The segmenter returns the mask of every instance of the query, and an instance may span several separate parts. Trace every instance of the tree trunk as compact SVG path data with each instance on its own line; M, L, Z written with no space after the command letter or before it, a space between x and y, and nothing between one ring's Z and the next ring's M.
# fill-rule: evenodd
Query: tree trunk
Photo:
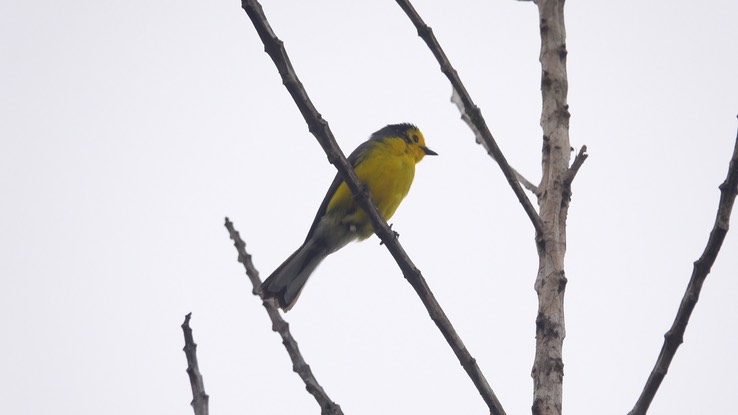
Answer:
M563 299L566 283L564 263L566 248L566 221L570 194L569 165L570 161L569 118L567 99L566 48L563 10L564 0L538 0L541 40L540 60L542 68L541 88L542 92L542 108L541 125L543 130L542 177L538 201L544 231L538 238L539 268L535 284L539 305L536 321L536 351L532 375L534 382L534 399L532 410L533 415L559 415L562 411L562 392L563 370L562 349L565 332Z

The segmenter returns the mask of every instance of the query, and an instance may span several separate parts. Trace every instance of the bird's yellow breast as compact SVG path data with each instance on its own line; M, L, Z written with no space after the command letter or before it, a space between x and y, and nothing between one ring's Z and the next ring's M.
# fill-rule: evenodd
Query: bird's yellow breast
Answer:
M380 213L386 220L390 219L409 190L413 181L415 172L416 157L411 148L400 138L390 138L370 148L368 153L354 169L360 181L366 185ZM356 203L345 182L342 182L339 186L327 207L326 214L331 215L342 216L341 223L354 225L360 239L366 238L374 232L369 220L365 213Z

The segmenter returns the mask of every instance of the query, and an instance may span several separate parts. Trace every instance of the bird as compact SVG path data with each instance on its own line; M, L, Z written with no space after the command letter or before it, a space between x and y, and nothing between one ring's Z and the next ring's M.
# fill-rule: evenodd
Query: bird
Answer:
M370 219L358 204L341 176L337 174L328 189L302 245L279 266L261 285L260 290L263 299L276 299L281 309L286 312L293 307L310 275L326 257L342 248L352 241L366 239L374 233ZM347 159L361 182L368 191L379 212L386 221L390 219L410 189L415 173L415 165L428 155L438 154L426 146L424 136L415 125L408 123L387 125L375 132L352 152Z

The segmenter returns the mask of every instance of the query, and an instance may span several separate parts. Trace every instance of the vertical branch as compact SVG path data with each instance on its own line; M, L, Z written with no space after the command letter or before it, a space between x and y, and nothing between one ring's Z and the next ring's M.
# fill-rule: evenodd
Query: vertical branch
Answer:
M721 195L714 225L710 233L705 249L699 259L694 262L693 271L685 293L682 299L673 324L665 336L661 351L638 400L629 415L645 415L660 385L667 373L672 360L683 339L687 324L699 298L702 286L716 259L729 228L730 218L738 190L738 136L737 136L726 179L719 187Z
M564 261L566 241L565 226L571 190L571 183L587 156L584 146L573 165L569 168L570 148L568 133L569 119L567 100L566 50L563 11L564 0L538 0L540 22L543 107L541 121L544 137L542 163L543 176L539 187L528 183L509 166L488 129L479 109L473 102L434 36L431 28L427 26L407 0L396 0L416 26L419 35L426 43L433 53L454 89L453 101L463 110L465 118L492 156L497 161L536 229L536 239L539 256L539 270L535 285L539 300L539 308L536 323L536 353L532 376L534 380L534 395L533 414L538 415L561 414L563 370L562 349L565 334L563 310L564 289L566 284ZM520 181L538 196L540 212L536 213L521 188Z
M541 84L542 102L541 126L543 131L542 178L539 201L540 216L543 223L543 236L538 245L539 269L535 284L539 304L536 322L536 349L532 375L534 383L534 399L532 410L533 415L560 415L562 410L562 394L563 372L562 347L565 334L564 311L563 305L566 282L564 263L566 244L566 222L570 191L568 181L570 156L569 131L569 115L567 101L568 82L566 68L566 56L565 31L563 9L565 0L538 0L537 5L539 10L541 45L540 59L542 70Z
M199 370L199 365L197 360L196 351L197 346L193 338L192 331L189 325L192 313L188 313L181 327L183 331L185 342L184 350L188 364L187 371L192 389L193 399L191 402L195 415L208 415L209 411L209 397L204 389L204 385L203 378Z

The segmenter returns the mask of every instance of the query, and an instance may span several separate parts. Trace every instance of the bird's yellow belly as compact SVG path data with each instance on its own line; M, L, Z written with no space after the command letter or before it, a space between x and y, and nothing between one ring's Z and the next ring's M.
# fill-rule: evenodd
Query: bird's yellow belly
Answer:
M415 169L415 162L406 157L391 157L373 167L371 162L365 163L368 166L360 166L366 172L360 172L357 168L357 174L360 178L367 186L374 201L385 220L389 220L397 209L400 203L408 193L414 177Z
M408 192L414 178L415 168L415 160L405 154L388 154L367 158L355 168L356 173L362 183L366 185L380 213L386 220L390 219ZM340 222L353 226L358 239L365 239L373 233L373 228L366 214L356 203L346 184L342 182L328 207L328 211L332 214L344 214Z

